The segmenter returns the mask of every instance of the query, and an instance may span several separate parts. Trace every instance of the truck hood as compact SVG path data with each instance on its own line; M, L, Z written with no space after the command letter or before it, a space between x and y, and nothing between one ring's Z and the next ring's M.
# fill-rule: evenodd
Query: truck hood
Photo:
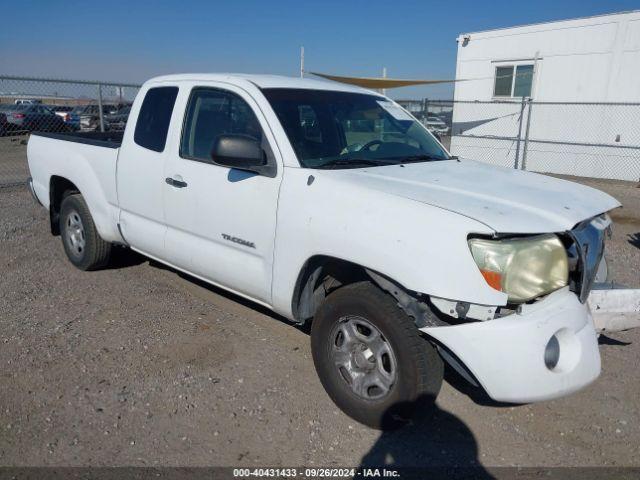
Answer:
M469 160L449 160L339 171L359 186L373 189L451 211L483 223L498 233L542 233L568 231L581 221L621 206L616 199L601 191L579 184L539 174L501 167L497 167Z

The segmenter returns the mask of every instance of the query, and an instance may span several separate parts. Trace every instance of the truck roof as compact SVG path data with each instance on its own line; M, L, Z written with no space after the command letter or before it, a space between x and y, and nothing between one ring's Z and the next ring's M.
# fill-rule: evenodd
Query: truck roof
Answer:
M323 90L340 91L371 94L378 94L369 90L355 86L324 80L294 77L273 75L264 75L233 73L191 73L187 74L174 74L155 77L144 83L154 83L172 81L176 82L183 81L223 81L237 84L247 81L252 83L260 88L289 88Z

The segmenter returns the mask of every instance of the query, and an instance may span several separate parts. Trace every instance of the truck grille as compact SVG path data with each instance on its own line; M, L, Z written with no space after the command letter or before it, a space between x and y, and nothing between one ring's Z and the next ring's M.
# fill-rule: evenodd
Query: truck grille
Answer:
M572 274L572 289L578 296L582 303L586 302L593 285L600 263L604 254L605 238L611 235L611 221L607 213L593 218L583 221L568 233L573 242L568 251L570 261L573 265Z

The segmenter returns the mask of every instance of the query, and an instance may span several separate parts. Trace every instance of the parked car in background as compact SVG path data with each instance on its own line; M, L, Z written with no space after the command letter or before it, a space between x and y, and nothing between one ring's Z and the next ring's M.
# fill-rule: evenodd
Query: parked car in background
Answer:
M69 119L68 123L72 126L74 130L100 130L100 116L98 108L98 105L79 105L69 113Z
M62 119L62 118L46 107L38 104L26 104L0 105L0 112L5 114L7 121L7 130L34 132L32 131L62 132L70 130Z
M123 107L123 105L117 104L103 104L103 114L106 115L112 115L117 114L119 110Z
M451 127L453 123L453 111L451 110L449 111L442 111L437 114L437 117L441 120L447 125Z
M73 130L80 130L80 114L85 110L86 106L84 105L80 105L75 107L68 113L68 117L65 119L65 123Z
M37 99L16 99L14 103L14 104L19 105L30 105L41 104L43 100Z
M74 130L91 131L100 130L100 123L99 106L96 104L90 104L88 105L81 105L76 107L70 112L70 116L68 122L73 128ZM103 105L102 109L103 115L103 120L105 129L108 129L108 122L106 119L106 115L117 112L117 106L111 105Z
M43 105L47 108L48 108L63 119L66 123L66 119L69 117L69 113L75 108L73 106L65 105Z
M109 123L109 130L124 130L131 110L131 105L126 105L119 109L116 113L110 114L105 116L105 120Z
M429 116L426 120L426 127L432 132L434 132L439 135L447 135L449 132L449 128L447 124L443 120L438 117L434 116Z

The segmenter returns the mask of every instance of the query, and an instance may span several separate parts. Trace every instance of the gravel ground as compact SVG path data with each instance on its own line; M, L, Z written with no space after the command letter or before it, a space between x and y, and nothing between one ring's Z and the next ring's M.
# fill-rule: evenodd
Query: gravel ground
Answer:
M603 373L596 383L571 397L532 405L516 406L496 405L449 371L437 403L439 409L413 425L396 432L383 434L355 423L338 410L323 391L312 365L308 334L263 309L133 254L121 253L113 269L87 273L74 269L64 256L60 240L49 235L46 212L34 204L25 188L0 188L0 366L0 465L90 465L355 466L364 463L405 465L564 466L640 465L640 385L637 379L639 329L601 338ZM630 183L586 181L614 194L627 206L615 214L616 227L610 249L616 267L614 280L640 288L640 190Z

